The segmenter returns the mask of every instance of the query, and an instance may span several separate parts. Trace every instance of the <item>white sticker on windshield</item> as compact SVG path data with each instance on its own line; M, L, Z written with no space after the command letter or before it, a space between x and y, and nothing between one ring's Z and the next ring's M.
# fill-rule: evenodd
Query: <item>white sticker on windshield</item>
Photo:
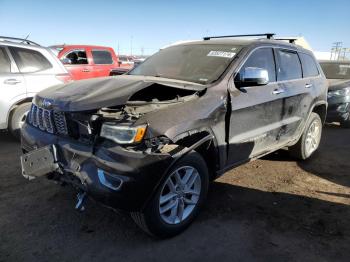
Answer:
M210 51L207 56L223 57L224 58L232 58L237 54L233 52L219 51Z

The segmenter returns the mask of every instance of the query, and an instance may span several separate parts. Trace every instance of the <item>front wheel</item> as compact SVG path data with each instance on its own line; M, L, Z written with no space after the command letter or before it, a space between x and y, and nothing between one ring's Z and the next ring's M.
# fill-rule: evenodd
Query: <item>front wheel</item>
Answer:
M304 160L310 157L318 148L320 143L322 132L322 122L320 116L316 113L312 112L304 130L304 131L298 142L293 146L289 148L290 154L295 157L299 159Z
M209 176L206 164L202 157L197 152L193 151L182 158L168 173L150 202L144 212L136 212L131 214L134 220L143 230L152 235L161 238L170 237L178 234L187 228L197 215L206 198L209 182Z

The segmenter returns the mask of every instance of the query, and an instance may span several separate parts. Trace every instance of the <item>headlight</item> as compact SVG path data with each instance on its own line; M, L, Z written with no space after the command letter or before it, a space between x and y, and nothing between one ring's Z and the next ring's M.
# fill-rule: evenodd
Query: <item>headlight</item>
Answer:
M113 125L113 123L106 123L102 125L100 136L114 141L117 143L122 144L129 144L141 142L146 132L147 126L148 125L144 125L133 127Z
M350 88L345 88L337 90L333 91L330 91L328 94L329 97L334 96L346 96L350 94Z

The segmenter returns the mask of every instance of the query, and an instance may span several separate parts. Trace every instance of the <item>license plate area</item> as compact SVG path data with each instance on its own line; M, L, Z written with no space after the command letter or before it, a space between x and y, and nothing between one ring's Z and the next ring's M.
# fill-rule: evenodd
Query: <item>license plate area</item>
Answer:
M26 178L30 178L29 179L42 176L54 171L60 168L56 162L56 149L54 145L48 145L50 146L43 147L30 152L21 156L22 175Z

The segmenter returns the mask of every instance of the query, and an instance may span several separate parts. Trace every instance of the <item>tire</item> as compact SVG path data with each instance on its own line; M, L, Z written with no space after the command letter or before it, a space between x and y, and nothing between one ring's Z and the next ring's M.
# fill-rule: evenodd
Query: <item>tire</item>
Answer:
M309 118L302 135L297 143L289 148L290 155L298 159L303 160L304 160L310 157L318 148L320 143L322 132L322 121L320 117L317 113L312 112ZM315 137L311 138L311 133L315 135ZM318 129L318 131L316 131L316 130L316 125ZM313 133L311 130L315 130Z
M136 224L147 233L158 238L166 238L174 236L185 230L192 222L198 214L206 198L208 190L209 180L208 168L203 158L196 151L191 151L176 163L174 167L170 170L163 180L158 189L148 204L143 212L133 212L131 215ZM191 192L196 192L196 195L187 194L180 190L189 191L188 188L184 189L182 183L186 181L188 177L187 185L192 184L190 188ZM170 191L171 180L176 183L172 183L175 187L180 185L178 190ZM178 183L176 179L176 170L180 175L181 183ZM193 174L186 177L185 174ZM177 196L174 192L180 192ZM161 198L165 202L161 204ZM166 208L171 206L175 207L168 209ZM172 215L176 213L176 217ZM163 210L168 210L162 213ZM169 198L169 196L176 195ZM169 200L165 201L168 197Z
M30 109L31 103L25 103L18 105L13 111L10 118L9 129L11 133L15 138L19 140L20 138L20 129L24 121L25 121L26 115L29 111Z

